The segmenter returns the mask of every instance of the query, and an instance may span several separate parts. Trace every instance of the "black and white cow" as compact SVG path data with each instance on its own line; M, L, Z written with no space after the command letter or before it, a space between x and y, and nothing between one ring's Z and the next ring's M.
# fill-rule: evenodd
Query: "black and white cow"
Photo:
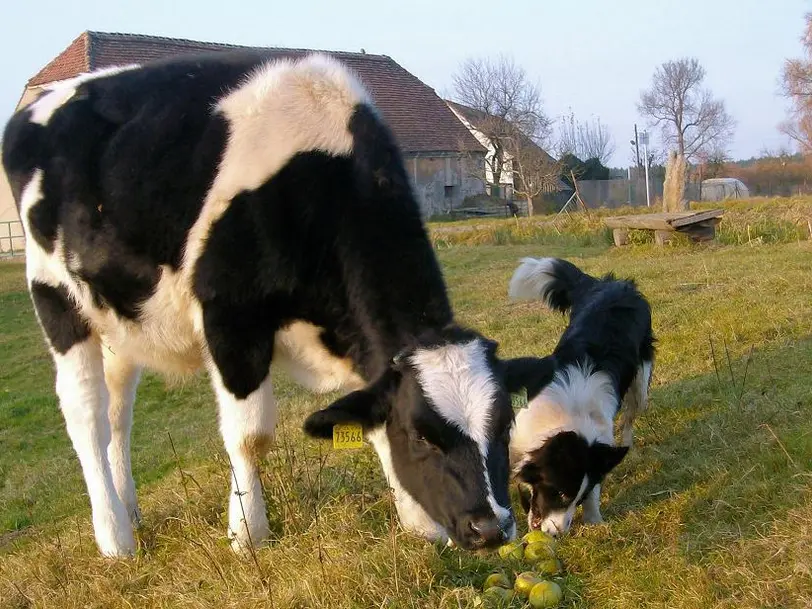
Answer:
M27 278L33 303L56 365L56 389L69 434L81 464L90 497L96 541L104 556L130 555L135 549L132 525L139 517L128 449L133 405L142 366L177 375L206 367L218 399L221 432L233 469L228 532L237 551L265 539L269 531L256 463L272 442L277 413L269 372L273 361L310 389L353 391L305 421L308 435L329 438L335 423L361 422L378 454L404 527L432 539L455 542L466 548L490 546L516 534L508 497L508 438L513 416L508 395L547 363L536 359L498 360L495 343L455 324L443 280L396 145L362 86L335 60L316 54L297 61L271 61L260 53L238 52L191 57L88 74L54 85L9 121L3 140L3 160L27 235Z

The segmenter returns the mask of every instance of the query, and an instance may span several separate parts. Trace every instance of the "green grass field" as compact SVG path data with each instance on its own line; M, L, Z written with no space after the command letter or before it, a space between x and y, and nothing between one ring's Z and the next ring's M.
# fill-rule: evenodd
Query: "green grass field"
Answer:
M548 353L564 327L564 319L535 303L509 304L506 299L507 282L520 256L564 256L593 274L609 271L636 278L652 304L659 347L649 410L638 422L635 448L605 484L603 511L607 524L586 528L578 524L558 548L566 567L564 606L621 608L812 607L812 244L796 220L797 231L774 232L781 223L749 207L738 211L749 219L720 228L720 244L661 247L645 243L615 250L598 224L572 221L560 232L534 232L539 220L503 221L450 233L446 224L431 229L460 320L499 340L503 356ZM454 607L478 607L478 588L487 574L502 564L494 554L478 555L433 546L400 531L372 448L336 453L327 445L305 439L299 428L305 414L335 397L308 395L280 378L276 389L283 415L276 442L264 465L263 477L275 539L248 562L233 556L224 537L228 473L217 429L213 397L203 376L170 388L157 376L147 375L139 390L133 441L133 466L144 518L138 556L129 562L100 559L93 541L86 490L53 393L53 371L25 290L23 264L0 263L0 607ZM749 239L723 238L745 228L750 227Z

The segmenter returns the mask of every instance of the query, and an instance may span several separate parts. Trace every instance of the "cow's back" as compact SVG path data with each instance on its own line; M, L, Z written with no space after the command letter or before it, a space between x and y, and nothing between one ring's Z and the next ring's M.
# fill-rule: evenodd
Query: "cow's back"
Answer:
M100 76L81 77L46 94L12 119L4 136L3 158L31 246L29 278L46 269L80 304L85 315L113 345L131 344L133 358L147 364L179 371L199 366L203 333L201 302L252 300L256 317L272 317L268 331L301 319L327 329L324 340L335 354L359 360L382 347L385 352L427 322L451 319L445 289L394 139L355 80L335 62L317 57L297 63L268 61L262 53L238 52L166 61Z
M66 248L81 258L84 276L100 289L101 295L128 317L135 313L104 286L106 279L123 273L138 291L136 284L148 290L156 269L162 265L179 268L185 235L197 217L227 141L229 127L223 116L213 110L219 98L262 60L259 54L240 53L203 56L192 59L168 61L93 78L80 77L75 84L68 82L46 93L12 118L5 132L3 158L28 235L44 250L52 253L59 228ZM41 171L41 197L32 192L26 202L21 195L37 170ZM57 108L49 97L60 101L66 97L65 90L74 92Z

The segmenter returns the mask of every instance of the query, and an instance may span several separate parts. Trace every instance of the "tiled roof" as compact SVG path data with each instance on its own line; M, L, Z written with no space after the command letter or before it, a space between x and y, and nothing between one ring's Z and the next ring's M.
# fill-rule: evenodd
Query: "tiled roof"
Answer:
M88 51L89 32L84 32L78 37L63 51L52 60L33 77L28 82L28 86L40 85L57 80L61 80L90 70Z
M370 92L379 110L395 134L402 149L406 152L485 151L479 143L442 100L432 89L387 56L359 53L324 51L340 60L355 72ZM141 63L183 54L247 48L233 45L133 34L107 33L87 31L82 34L64 51L28 81L28 86L34 86L71 77L83 72L118 65ZM299 57L314 51L303 49L262 48L271 57Z
M455 102L446 99L446 103L457 112L475 128L479 130L482 124L489 121L504 121L500 118L489 114L477 109ZM531 146L536 149L546 157L550 163L554 163L555 159L546 151L529 138L522 136L525 144ZM493 126L493 122L488 123ZM505 130L510 132L510 129Z

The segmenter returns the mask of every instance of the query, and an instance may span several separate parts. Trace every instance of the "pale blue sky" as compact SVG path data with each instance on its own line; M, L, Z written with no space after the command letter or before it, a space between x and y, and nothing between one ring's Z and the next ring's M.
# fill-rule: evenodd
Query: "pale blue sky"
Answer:
M786 143L775 127L785 116L786 102L776 94L783 59L799 54L804 12L812 10L812 0L616 0L582 0L570 2L543 0L480 1L410 0L391 3L381 0L350 0L342 1L140 0L134 3L111 0L39 0L35 2L4 2L0 24L0 121L5 122L17 102L26 80L86 29L140 33L253 45L332 49L387 54L442 94L451 93L451 74L467 56L509 54L541 84L546 110L553 118L572 109L580 119L596 115L610 128L618 148L612 164L626 166L634 121L643 124L635 109L640 90L646 87L656 66L665 60L693 54L707 69L707 84L723 99L738 123L735 139L729 148L735 158L745 158Z

